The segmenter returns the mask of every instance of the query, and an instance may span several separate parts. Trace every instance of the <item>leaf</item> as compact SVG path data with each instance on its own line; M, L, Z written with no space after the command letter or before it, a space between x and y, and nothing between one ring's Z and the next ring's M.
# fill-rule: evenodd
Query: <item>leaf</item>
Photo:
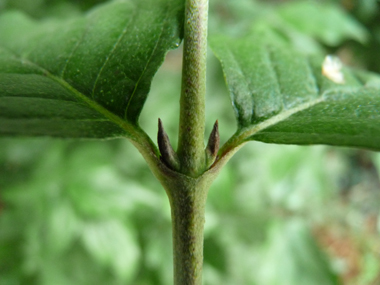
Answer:
M320 3L316 1L300 1L298 2L293 2L283 5L277 12L285 21L288 24L296 30L314 37L328 45L337 45L347 39L353 39L363 43L368 39L368 34L364 27L352 17L348 14L343 12L342 8L331 3Z
M153 76L163 61L167 51L178 46L180 40L181 18L181 1L121 0L102 5L88 12L85 16L63 21L52 20L36 22L17 12L3 14L0 18L0 135L46 135L64 137L86 137L99 138L123 136L131 137L149 90Z
M212 39L212 47L217 56L221 61L238 122L238 131L230 142L236 145L248 140L256 140L270 143L293 144L325 144L380 149L380 77L374 74L353 70L343 67L341 72L344 78L344 84L336 83L322 74L322 58L308 58L294 51L288 46L278 43L274 44L265 40L263 35L257 36L249 36L239 39L220 37Z
M295 285L300 284L308 284L312 285L323 284L339 284L337 276L332 271L326 257L319 248L305 223L298 219L291 219L287 222L279 221L274 221L269 231L269 238L266 251L261 266L259 277L259 284L270 284L274 285L289 284Z
M99 263L110 266L116 275L124 280L129 279L136 273L138 263L140 256L140 252L132 229L122 224L116 220L108 220L91 224L86 224L83 230L83 243L89 252Z

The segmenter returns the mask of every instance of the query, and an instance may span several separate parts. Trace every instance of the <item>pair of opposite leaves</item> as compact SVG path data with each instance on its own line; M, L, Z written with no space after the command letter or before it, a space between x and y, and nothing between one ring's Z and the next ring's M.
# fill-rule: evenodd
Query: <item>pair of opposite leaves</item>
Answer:
M181 38L183 7L180 1L118 1L98 6L84 16L62 21L51 21L36 22L17 12L4 13L0 18L0 135L44 135L62 137L104 138L125 136L133 140L139 116L149 91L152 78L162 63L167 51L178 46ZM238 123L237 135L239 144L247 140L257 140L273 143L312 144L326 144L380 149L380 77L369 73L345 69L339 70L344 80L338 83L322 74L322 59L309 59L289 49L285 50L258 37L248 36L240 39L216 37L211 40L211 46L222 64Z

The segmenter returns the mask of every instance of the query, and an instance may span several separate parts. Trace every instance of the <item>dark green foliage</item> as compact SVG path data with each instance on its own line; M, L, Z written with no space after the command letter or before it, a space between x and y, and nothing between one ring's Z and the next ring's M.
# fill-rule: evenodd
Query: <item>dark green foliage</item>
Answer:
M337 81L323 73L324 53L320 44L316 40L329 45L337 45L348 37L363 42L367 39L368 34L364 28L334 5L300 2L279 6L264 15L269 18L268 25L260 14L255 19L256 24L245 37L227 36L214 36L211 41L211 45L222 64L238 122L238 131L242 139L257 140L272 143L301 144L325 144L364 147L374 149L380 149L380 139L376 134L380 133L380 76L349 68L343 65L341 69L342 82Z
M180 2L153 1L0 0L0 135L41 135L95 138L122 136L131 137L141 114L141 125L151 138L157 137L157 118L162 118L174 149L176 142L181 61L180 49L171 53L155 78L149 99L143 107L154 74L161 64L167 51L179 44L181 28ZM143 285L172 284L170 212L167 198L134 148L126 140L94 141L57 141L50 139L0 139L0 285L120 284ZM380 269L378 232L380 156L375 153L319 146L310 148L252 143L241 150L225 167L209 192L206 216L204 271L204 284L266 284L270 285L341 284L344 280L353 284L371 284L378 281ZM211 0L210 34L215 52L221 60L235 108L241 142L247 139L275 143L315 144L323 143L379 149L379 75L357 70L359 67L379 72L379 10L376 1L343 1L354 6L342 6L339 1L322 1L309 5L313 1L284 1ZM214 123L218 118L222 145L233 134L236 125L219 63L209 52L206 134L210 134ZM327 53L337 54L343 62L344 84L335 83L321 74L321 64ZM344 279L351 271L351 260L339 256L319 240L328 236L329 230L335 234L334 240L346 252L359 252L354 275ZM129 23L127 35L111 57L107 56ZM375 224L368 230L368 223L374 219ZM320 234L317 230L322 227L328 229Z
M345 69L341 70L345 83L337 83L322 74L322 68L323 58L308 60L299 53L291 51L287 47L277 48L274 43L267 43L261 36L251 36L240 40L232 39L217 39L213 41L214 50L222 62L234 105L240 132L247 132L250 139L273 143L308 144L326 144L361 147L380 149L380 119L380 76Z
M5 14L0 18L0 114L1 118L0 133L8 135L46 135L62 137L90 137L99 138L125 136L131 136L131 124L136 124L140 113L149 91L152 78L162 62L167 51L178 46L179 42L180 16L181 7L177 1L166 2L154 1L119 1L104 5L89 11L86 15L63 21L49 20L39 23L17 12Z

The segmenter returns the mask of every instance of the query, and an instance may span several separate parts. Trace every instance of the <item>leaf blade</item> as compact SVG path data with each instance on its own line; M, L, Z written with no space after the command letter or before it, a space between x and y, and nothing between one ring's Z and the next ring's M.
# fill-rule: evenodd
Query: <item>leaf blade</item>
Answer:
M86 130L82 137L104 137L133 136L133 129L137 129L138 118L148 94L152 78L163 61L167 51L177 45L180 40L181 21L180 17L181 3L176 0L167 2L144 0L146 1L115 1L92 10L84 16L63 22L55 21L37 23L17 13L4 14L0 20L0 134L11 135L48 135L68 137L81 137L78 132ZM71 135L63 120L71 120L69 124L73 131ZM57 121L57 131L52 131L50 127L53 121ZM44 117L46 121L46 133L43 126ZM80 126L75 129L76 117ZM89 122L83 124L85 117Z
M290 49L269 42L251 35L240 40L222 37L214 38L211 43L214 51L221 62L234 107L238 125L238 131L231 139L230 143L236 146L248 140L256 140L270 143L293 144L325 144L367 148L380 150L380 77L369 73L354 71L345 68L341 69L345 79L345 84L338 84L322 75L322 59L310 59ZM228 142L225 150L232 148ZM234 60L231 59L230 53L234 53Z

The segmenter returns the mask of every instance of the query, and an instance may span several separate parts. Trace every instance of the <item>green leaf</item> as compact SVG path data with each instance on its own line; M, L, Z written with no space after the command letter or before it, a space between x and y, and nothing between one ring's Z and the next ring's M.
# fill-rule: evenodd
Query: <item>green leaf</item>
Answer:
M0 16L0 135L46 135L64 137L91 137L98 138L124 136L132 136L137 124L138 118L148 94L153 76L163 61L167 51L178 46L180 40L182 0L165 1L145 0L120 0L101 5L90 11L84 16L63 21L51 20L37 22L17 12L10 12Z
M250 36L239 39L221 37L212 39L212 47L217 56L221 61L238 122L238 131L229 143L236 145L248 140L256 140L271 143L294 144L325 144L380 149L380 76L373 74L349 69L344 67L339 72L343 77L345 83L337 83L322 74L322 68L323 58L308 58L294 51L290 47L279 43L274 44L265 40L261 34L260 37Z
M132 229L125 226L116 220L109 220L90 224L86 224L83 230L83 241L85 246L88 250L100 263L111 266L116 275L123 279L130 279L136 272L140 254L137 243Z
M260 284L270 284L275 285L290 284L294 285L303 284L315 285L320 284L339 284L337 276L333 273L326 257L321 251L315 241L308 228L303 221L295 218L286 222L280 221L274 221L269 231L269 238L264 258L261 265L261 269L259 275Z
M315 1L300 1L298 2L292 2L284 5L276 12L283 18L287 24L300 32L314 37L328 45L337 45L347 39L353 39L363 43L367 40L368 34L364 27L352 17L351 17L346 13L344 13L342 7L340 7L331 3L322 3Z

